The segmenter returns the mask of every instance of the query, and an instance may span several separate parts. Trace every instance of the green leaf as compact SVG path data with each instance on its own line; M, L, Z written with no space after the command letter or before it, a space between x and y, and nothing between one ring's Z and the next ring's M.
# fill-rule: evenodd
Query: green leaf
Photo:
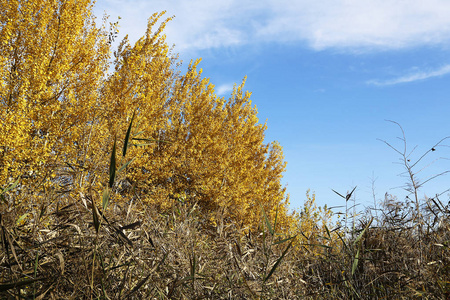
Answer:
M328 249L332 249L333 248L332 246L328 246L323 244L303 244L301 245L310 246L315 246L324 248Z
M190 258L191 275L194 280L195 277L195 273L197 265L197 261L195 253L193 254L193 258Z
M356 185L353 190L345 196L344 196L333 189L331 190L335 193L347 201L351 198L352 195L356 188Z
M157 142L170 143L170 141L158 140L154 139L140 138L132 138L132 140L142 141Z
M280 263L281 261L284 257L291 246L293 241L291 241L282 254L278 259L270 271L268 275L264 278L264 282L266 282L272 275Z
M131 162L135 160L135 158L132 159L122 165L117 172L118 173L119 173L125 169Z
M128 146L128 143L132 127L132 124L135 116L135 112L133 112L133 114L127 131L126 134L124 142L123 151L123 157L125 157Z
M327 226L325 225L326 232L328 236L328 240L331 240L331 235L329 230Z
M137 136L143 133L144 133L144 131L140 131L134 134L133 135L133 136ZM133 137L133 139L134 139L134 138Z
M281 244L287 241L291 240L297 237L297 235L295 235L295 236L283 239L278 241L272 244L275 245Z
M351 192L347 194L345 200L346 198L346 201L350 200L351 197L357 186L355 186Z
M277 205L275 218L274 223L273 230L274 228L274 234L276 230L277 221L278 213L279 205Z
M109 187L111 188L113 186L115 178L116 168L116 137L114 140L113 150L112 151L110 165L110 172Z
M110 193L110 189L107 187L106 187L103 192L102 203L103 210L104 212L109 204Z
M27 217L28 213L26 213L24 214L18 218L17 222L16 220L16 225L20 225L21 222Z
M338 231L337 233L338 237L339 237L343 244L346 250L349 251L348 245L347 244L343 238L339 233Z
M360 250L358 249L353 263L352 268L351 275L353 276L354 274L359 261L359 256Z
M357 242L361 239L365 232L369 227L371 224L373 220L373 216L371 219L362 231L358 236L354 242L354 244L355 246Z
M332 190L332 191L341 197L345 199L345 196L344 196L333 189Z
M17 185L19 181L20 177L16 179L16 181L1 191L0 195L2 196L1 198L6 202L6 200L3 196L3 194L4 194L9 191L15 188Z
M138 147L142 147L151 145L154 143L145 143L143 144L132 144L133 146Z
M267 227L268 227L269 232L273 237L274 233L274 232L270 222L265 212L263 206L262 208L262 204L261 207L265 221Z

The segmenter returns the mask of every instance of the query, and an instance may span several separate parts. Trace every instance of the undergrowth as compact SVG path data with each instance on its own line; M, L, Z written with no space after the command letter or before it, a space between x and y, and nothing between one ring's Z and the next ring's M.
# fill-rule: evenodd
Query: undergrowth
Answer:
M115 197L125 197L117 182L127 166L116 170L116 147L114 143L106 187L100 196L82 192L75 194L59 189L28 189L17 180L3 187L1 191L1 209L0 298L5 299L416 299L450 299L450 208L442 199L442 194L419 200L417 190L419 185L413 185L411 201L401 201L388 193L378 206L355 215L347 204L355 190L345 195L338 193L346 203L345 220L332 225L328 209L318 210L314 203L314 197L309 197L303 209L297 216L297 232L279 232L276 214L274 220L261 208L261 222L258 228L244 227L224 216L222 209L214 212L216 222L211 222L194 199L167 199L173 203L167 211L141 202L139 195L128 189L129 201L114 202ZM414 183L416 166L404 152L398 152L405 157L405 167ZM24 199L28 205L14 205ZM123 158L127 154L124 145Z

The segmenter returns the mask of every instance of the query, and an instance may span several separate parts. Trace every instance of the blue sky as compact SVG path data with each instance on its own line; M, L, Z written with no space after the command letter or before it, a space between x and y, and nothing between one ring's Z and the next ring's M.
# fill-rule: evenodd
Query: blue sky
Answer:
M372 179L376 179L374 186L377 199L381 199L387 191L402 200L408 194L400 187L407 181L398 175L405 170L398 163L399 155L378 139L384 140L401 149L404 145L398 138L402 133L396 125L385 120L397 121L403 127L410 151L417 146L411 156L413 162L440 140L450 135L450 0L375 0L321 0L313 1L263 0L259 1L239 0L210 1L206 0L132 0L99 0L95 7L95 14L100 17L106 12L113 23L120 16L120 39L127 33L132 43L145 33L148 17L155 12L167 11L166 16L176 16L166 27L167 40L187 65L191 59L202 58L203 76L209 77L220 96L230 95L234 83L239 83L247 76L246 89L252 92L252 103L258 107L260 122L267 121L266 141L278 140L283 147L288 166L284 178L293 208L302 206L307 190L315 191L319 205L337 206L345 204L331 189L344 193L356 186L355 201L363 206L372 203ZM434 175L450 170L450 138L424 158L417 166L418 176L422 181ZM450 189L450 173L425 184L418 194L432 196ZM447 201L449 197L446 191L440 199Z

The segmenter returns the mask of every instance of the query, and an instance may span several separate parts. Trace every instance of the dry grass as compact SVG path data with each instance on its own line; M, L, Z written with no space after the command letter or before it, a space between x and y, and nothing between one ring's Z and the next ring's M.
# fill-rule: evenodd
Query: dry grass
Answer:
M359 222L354 231L348 232L345 236L345 230L337 231L338 240L335 247L326 250L320 258L307 258L303 265L304 274L308 274L305 280L314 284L306 285L307 295L314 295L321 299L331 298L350 299L448 299L450 295L450 212L448 206L444 208L438 199L428 199L429 202L440 203L440 210L436 207L432 214L436 216L436 222L432 223L411 220L409 216L412 208L407 205L402 207L393 199L388 196L383 203L382 216L378 219L374 218L369 212L359 218Z
M286 236L276 234L270 221L263 216L259 232L237 227L232 221L215 226L208 223L195 203L177 202L172 210L162 214L155 208L110 206L100 221L98 234L93 221L92 204L69 196L43 210L37 206L29 208L27 219L17 222L22 213L6 203L12 203L10 195L2 206L1 233L2 251L0 255L1 271L0 297L6 299L298 299L302 298L313 299L346 298L351 299L410 299L415 298L448 299L450 290L450 231L449 208L438 199L428 199L421 226L409 217L413 208L386 197L380 218L376 220L368 213L359 219L353 233L341 229L325 232L322 245L289 245L293 239L276 244Z
M92 298L119 299L189 299L258 298L265 295L268 299L287 292L286 286L296 278L289 272L281 276L287 265L281 264L277 274L264 282L264 271L270 270L286 248L283 243L271 247L259 234L236 228L232 223L217 227L206 224L196 204L177 203L172 211L159 215L155 209L138 210L113 206L105 213L97 235L90 203L85 207L80 199L66 199L52 212L40 216L40 211L29 211L34 216L21 225L16 224L19 216L13 208L6 209L2 216L1 283L0 288L1 298L50 299L88 299Z

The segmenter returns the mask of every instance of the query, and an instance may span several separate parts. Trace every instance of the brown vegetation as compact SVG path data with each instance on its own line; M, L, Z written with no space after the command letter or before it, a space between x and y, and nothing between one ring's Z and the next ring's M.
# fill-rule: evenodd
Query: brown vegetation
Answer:
M431 222L424 222L421 232L409 216L410 206L403 206L388 195L383 204L382 217L375 219L369 215L360 217L354 230L347 232L343 229L327 230L307 239L302 231L296 240L277 232L274 222L262 215L259 230L254 231L223 219L220 211L216 211L219 222L215 227L207 222L197 204L175 200L171 210L161 214L156 207L140 205L138 201L124 205L111 204L103 214L98 213L96 222L92 216L102 208L95 209L87 196L84 204L81 197L67 199L49 207L30 206L28 212L32 216L23 221L14 206L6 203L2 204L1 234L2 250L0 257L0 297L8 299L257 299L411 299L415 298L448 299L450 290L450 230L449 209L437 198L427 200ZM15 195L7 194L9 204ZM302 243L290 243L302 238Z

